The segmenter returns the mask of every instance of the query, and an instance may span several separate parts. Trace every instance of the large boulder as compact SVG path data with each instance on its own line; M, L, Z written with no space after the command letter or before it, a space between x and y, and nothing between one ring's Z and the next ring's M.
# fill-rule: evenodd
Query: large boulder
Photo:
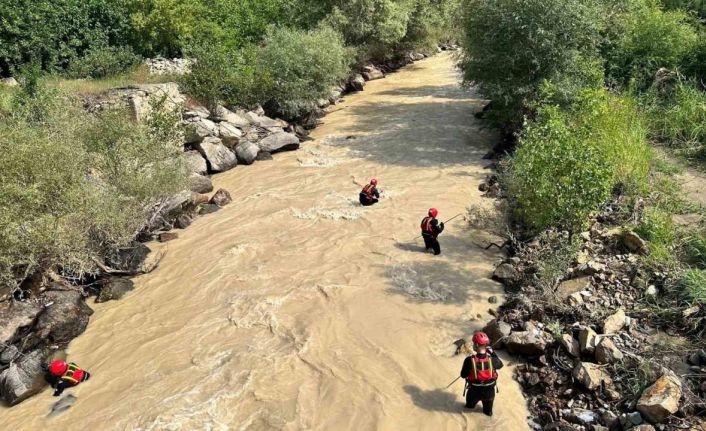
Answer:
M385 77L384 73L373 65L368 65L370 66L365 66L362 71L362 74L365 80L368 81L379 79L381 79Z
M512 328L508 323L494 319L487 324L482 330L482 331L486 333L490 339L491 345L500 348L504 343L504 339L511 334Z
M218 125L219 129L219 135L225 145L226 144L229 148L237 145L243 135L242 131L237 127L233 124L226 122L222 122Z
M225 122L230 123L235 126L242 129L250 126L250 121L245 117L244 113L235 113L221 106L219 106L216 111L212 117L215 121L221 122Z
M190 119L199 118L208 119L211 115L208 109L202 106L196 106L192 108L185 111L181 116L185 119Z
M617 362L623 359L624 355L611 339L606 337L603 337L598 344L595 349L595 355L596 361L600 364L607 364Z
M598 389L603 384L607 386L612 386L612 380L608 374L598 365L586 362L579 362L573 370L573 377L587 389L591 391Z
M256 144L248 141L244 141L239 144L235 147L235 152L239 162L248 165L252 164L257 158L258 154L260 151L260 147Z
M182 154L188 169L189 173L194 173L200 175L206 174L208 169L206 160L203 157L198 151L188 151Z
M648 420L653 423L661 423L669 416L677 412L679 408L679 402L682 395L682 381L673 373L668 371L651 386L646 389L642 394L637 404L637 410Z
M253 125L266 129L282 129L288 126L288 123L282 120L278 119L273 119L253 111L252 111L245 114L245 119L249 121Z
M27 345L39 345L47 342L65 348L72 340L85 331L93 311L86 303L81 293L74 291L47 291L44 297L46 304L44 310L38 317Z
M603 326L603 334L613 334L617 333L622 330L625 325L626 321L626 316L625 312L622 308L619 309L605 320Z
M505 345L508 351L513 354L528 356L541 356L545 351L547 342L542 331L529 322L526 323L525 331L513 332L506 338Z
M212 181L209 177L204 176L196 174L192 174L189 178L189 191L197 193L210 193L214 189Z
M364 78L361 74L356 74L349 82L349 87L351 91L363 91L366 83Z
M0 347L10 344L22 329L30 327L42 310L41 305L33 302L6 302L0 304Z
M32 396L38 393L45 387L46 383L44 376L43 364L44 356L41 350L37 350L21 356L19 360L13 363L5 370L0 375L0 395L5 402L10 405L15 405Z
M207 119L197 117L192 119L185 124L186 133L185 134L185 143L190 144L196 144L204 140L205 138L210 137L217 136L219 132L218 126L213 122Z
M275 133L261 140L258 144L261 151L265 151L270 153L274 153L282 151L287 151L299 149L300 143L298 138L295 134L284 132L278 132L280 133Z
M100 303L109 301L122 299L126 294L134 289L134 283L128 278L111 277L104 282L96 299L96 303Z
M209 137L194 146L200 152L207 161L211 172L223 172L229 170L237 165L237 158L235 154L223 144L221 140L217 138Z
M512 265L508 263L503 263L496 267L492 277L503 282L512 282L518 277L518 273Z

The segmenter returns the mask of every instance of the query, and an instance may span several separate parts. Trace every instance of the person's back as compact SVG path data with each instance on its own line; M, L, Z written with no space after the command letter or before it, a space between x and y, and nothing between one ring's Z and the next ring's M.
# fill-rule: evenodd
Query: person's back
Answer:
M475 408L478 403L482 402L484 415L492 416L498 374L497 370L501 369L504 365L501 360L489 345L489 340L486 334L482 332L477 332L473 337L474 349L477 353L469 356L465 359L461 371L460 376L466 380L466 387L465 391L466 401L465 407L471 409Z
M49 365L48 369L52 385L55 389L53 396L60 396L65 389L76 386L90 378L90 373L82 369L76 364L72 362L68 363L62 360L55 360Z
M377 186L378 182L376 179L372 179L369 184L364 187L361 191L359 195L359 200L362 206L369 206L378 203L380 195Z
M428 212L428 216L422 219L421 226L421 230L425 245L426 250L433 250L435 255L439 255L441 252L440 245L438 241L438 236L444 229L444 223L437 220L438 210L434 208L430 208Z

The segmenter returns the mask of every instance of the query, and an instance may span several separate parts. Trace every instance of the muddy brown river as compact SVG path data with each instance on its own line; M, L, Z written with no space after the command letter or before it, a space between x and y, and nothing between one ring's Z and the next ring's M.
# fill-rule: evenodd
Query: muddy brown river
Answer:
M520 431L528 429L525 403L508 367L501 371L495 417L487 418L479 411L463 411L462 382L443 390L458 374L464 357L454 356L453 340L470 334L490 318L488 297L502 295L502 287L488 278L501 255L478 248L461 217L450 223L441 238L442 256L424 253L417 226L429 207L438 207L442 221L464 211L470 204L482 202L476 185L487 174L482 157L496 137L482 128L472 115L482 104L474 93L461 89L452 57L446 53L415 64L383 80L369 83L365 92L348 96L324 121L300 151L274 156L277 160L234 169L215 178L216 187L227 188L235 201L219 212L199 218L176 241L151 247L167 251L157 271L136 279L136 289L122 301L91 305L96 311L85 334L71 344L68 357L93 372L91 380L68 392L78 396L77 404L63 414L46 418L55 399L49 390L13 408L0 410L2 430L471 430ZM380 204L366 209L356 203L359 189L372 177L378 178L384 194Z

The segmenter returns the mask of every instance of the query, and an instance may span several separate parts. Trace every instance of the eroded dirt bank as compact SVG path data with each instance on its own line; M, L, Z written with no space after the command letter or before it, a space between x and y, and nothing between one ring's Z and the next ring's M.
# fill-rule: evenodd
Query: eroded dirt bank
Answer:
M4 429L215 429L344 429L527 430L525 402L508 369L502 374L495 418L488 419L478 412L463 412L460 382L450 390L442 390L458 373L463 358L453 356L453 341L487 322L488 296L501 295L502 287L488 278L501 256L475 247L462 220L451 222L442 240L443 256L424 254L416 237L419 221L430 205L439 207L442 219L450 218L481 199L476 187L486 173L482 157L497 137L482 130L471 114L482 104L475 95L460 89L451 56L442 55L415 64L384 80L371 82L364 93L351 95L328 116L301 151L279 155L276 161L233 170L216 177L215 185L229 190L235 202L217 213L200 218L175 241L164 247L167 252L158 270L135 280L138 288L121 302L91 305L97 310L85 334L70 345L70 359L91 370L93 379L72 391L79 399L74 407L53 419L46 418L53 400L48 390L14 408L0 411ZM363 209L357 205L357 192L370 177L378 178L385 197L379 206Z

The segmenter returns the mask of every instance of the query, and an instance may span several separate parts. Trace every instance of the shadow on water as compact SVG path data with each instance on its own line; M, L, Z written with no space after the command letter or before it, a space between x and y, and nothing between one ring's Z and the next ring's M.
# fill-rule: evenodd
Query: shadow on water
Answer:
M424 390L415 385L407 385L402 388L410 397L415 405L420 408L429 411L457 413L463 412L464 407L464 403L459 401L455 395L449 391L440 389L428 390Z

